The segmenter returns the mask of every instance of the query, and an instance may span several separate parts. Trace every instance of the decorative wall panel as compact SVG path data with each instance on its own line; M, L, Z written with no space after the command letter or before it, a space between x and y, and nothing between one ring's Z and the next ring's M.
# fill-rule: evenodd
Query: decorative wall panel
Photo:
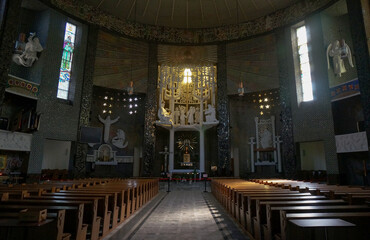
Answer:
M356 67L357 67L358 79L360 87L360 94L364 117L365 126L365 130L367 134L367 141L370 142L370 80L370 59L368 46L366 40L367 39L364 26L363 11L361 7L361 0L347 0L347 4L348 12L351 17L349 20L350 22L352 39L354 47L353 49L355 58L357 64ZM369 153L368 161L370 158L370 151Z
M292 96L292 86L291 82L295 82L292 75L293 70L291 66L293 64L289 56L292 52L289 46L290 42L286 32L291 32L289 31L282 30L276 33L277 45L277 53L279 69L280 98L281 116L280 114L281 119L280 120L282 124L281 129L282 151L283 169L285 176L290 177L295 174L296 168L296 161L294 141L293 126L291 103L293 101Z
M217 72L217 111L219 123L217 130L218 142L218 168L219 174L229 176L231 168L230 161L230 126L229 109L229 105L227 93L227 75L226 48L226 44L219 44L217 53L218 57Z
M17 28L13 27L19 25L19 17L21 9L21 4L22 0L9 0L5 3L1 3L2 6L9 5L4 10L4 18L6 18L6 21L2 21L3 25L1 29L0 50L0 57L1 61L0 66L0 111L3 102L5 93L5 89L7 85L9 69L11 63L11 59L13 52L15 41L17 38L18 33Z
M157 99L157 89L158 73L157 50L157 45L152 42L149 46L148 76L147 89L147 94L145 106L144 144L144 155L143 164L142 175L147 176L151 176L153 173L153 164L155 160L155 154L156 130L154 124L156 120L158 106Z
M88 5L84 1L58 0L41 0L41 1L71 14L89 23L95 24L108 29L125 35L130 37L137 38L164 43L194 44L211 43L241 39L261 34L299 21L313 12L323 8L335 1L333 0L303 0L293 4L286 8L278 10L273 13L266 16L260 17L253 20L244 22L239 25L235 24L231 25L212 28L193 29L187 28L174 28L142 24L137 22L123 20L108 14L101 10Z
M93 90L93 76L95 61L98 30L95 26L89 26L87 41L86 57L84 69L83 84L81 96L80 112L79 121L79 128L82 126L89 126L90 120L90 114ZM77 142L76 151L75 162L74 169L75 177L84 177L86 170L86 166L87 144Z

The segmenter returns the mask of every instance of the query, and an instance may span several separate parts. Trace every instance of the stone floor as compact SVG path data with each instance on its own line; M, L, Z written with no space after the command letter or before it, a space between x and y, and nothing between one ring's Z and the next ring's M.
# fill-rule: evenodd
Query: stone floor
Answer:
M215 199L210 192L204 192L204 183L172 183L170 187L171 192L165 192L169 189L166 183L161 183L160 192L155 198L132 216L103 240L121 240L125 239L140 240L152 239L155 240L159 239L163 240L186 239L210 239L214 240L225 239L249 239ZM210 190L208 185L208 191Z

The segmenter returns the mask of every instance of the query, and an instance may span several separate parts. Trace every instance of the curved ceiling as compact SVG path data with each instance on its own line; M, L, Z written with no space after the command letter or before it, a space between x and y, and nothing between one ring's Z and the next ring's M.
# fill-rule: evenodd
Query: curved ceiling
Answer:
M121 19L150 25L180 28L205 28L230 25L248 21L264 16L298 2L299 0L207 0L84 0L84 3L108 13Z

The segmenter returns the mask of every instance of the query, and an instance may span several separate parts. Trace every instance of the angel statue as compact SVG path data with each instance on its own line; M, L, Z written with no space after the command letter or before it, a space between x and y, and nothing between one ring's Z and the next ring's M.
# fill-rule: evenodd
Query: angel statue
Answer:
M15 63L26 67L31 67L36 60L38 60L37 53L43 51L43 48L40 43L38 38L36 37L36 33L30 33L30 35L28 38L28 42L26 43L24 52L21 54L13 54L12 58Z
M328 46L326 56L327 54L328 68L329 69L330 69L329 56L333 58L333 64L334 72L337 76L341 77L341 74L346 72L346 70L343 59L347 57L350 67L354 67L352 60L352 56L351 51L348 45L346 44L344 39L340 40L342 41L336 40Z
M117 134L116 136L112 138L112 144L117 147L119 148L123 148L127 147L128 143L128 141L126 141L126 135L124 131L120 129L118 129L116 134Z

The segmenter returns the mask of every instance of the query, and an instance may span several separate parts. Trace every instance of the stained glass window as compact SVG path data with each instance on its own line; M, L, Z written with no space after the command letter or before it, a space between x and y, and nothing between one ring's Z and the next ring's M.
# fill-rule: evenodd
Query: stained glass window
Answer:
M57 98L59 98L67 100L68 98L69 88L71 76L71 72L73 56L76 30L76 26L72 24L67 22L66 25L64 39L63 47L63 51L60 69L59 81L58 86Z

